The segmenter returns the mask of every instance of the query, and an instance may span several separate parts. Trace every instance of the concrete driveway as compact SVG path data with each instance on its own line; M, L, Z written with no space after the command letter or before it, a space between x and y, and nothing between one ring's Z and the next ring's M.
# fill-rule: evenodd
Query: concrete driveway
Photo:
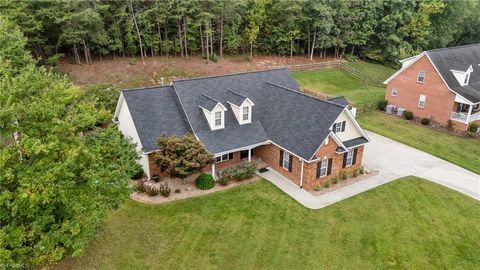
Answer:
M379 176L386 180L391 180L410 175L417 176L440 184L458 191L476 199L480 201L480 176L458 166L414 148L405 145L374 133L368 133L372 141L366 145L366 149L364 155L364 167L380 171Z
M460 192L480 201L480 176L460 167L421 151L379 135L369 132L368 134L372 141L365 146L363 166L371 170L378 170L379 174L364 180L319 196L315 196L300 188L295 184L271 168L270 167L268 172L257 174L271 182L301 204L308 208L315 209L322 208L399 178L412 175L420 177L445 186Z

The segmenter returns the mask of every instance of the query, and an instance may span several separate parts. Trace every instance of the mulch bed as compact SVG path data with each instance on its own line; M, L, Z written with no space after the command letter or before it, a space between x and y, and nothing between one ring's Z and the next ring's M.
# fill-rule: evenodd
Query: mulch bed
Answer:
M355 177L350 176L347 180L343 180L339 179L337 184L333 184L333 182L332 181L329 188L322 187L319 191L317 191L313 190L307 191L313 195L318 196L328 193L333 191L353 184L367 179L372 177L378 174L380 172L378 171L366 171L366 173L362 175L357 175L359 176Z

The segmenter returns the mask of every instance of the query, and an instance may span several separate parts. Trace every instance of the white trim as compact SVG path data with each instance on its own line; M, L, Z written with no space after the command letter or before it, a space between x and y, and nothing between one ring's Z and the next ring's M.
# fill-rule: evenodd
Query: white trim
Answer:
M424 107L425 109L426 101L427 96L423 94L420 94L417 105L418 107L423 109ZM420 104L422 101L423 105L421 106Z
M270 144L271 143L268 139L267 141L260 143L255 144L242 147L229 150L217 153L211 153L215 156L221 155L233 152L237 152L239 151L251 149L259 146L266 145Z
M119 96L116 107L114 114L114 116L112 120L115 122L113 123L118 123L118 121L115 121L115 118L119 118L118 117L120 110L121 105L124 99L123 92L124 91L122 91Z
M290 152L286 151L283 151L282 160L282 168L283 168L289 171L291 166L290 161L290 154L291 156ZM287 165L289 166L285 167L285 163L289 164ZM287 155L288 157L286 160Z
M395 97L398 96L398 88L394 87L391 89L391 96Z
M382 83L384 84L388 84L391 80L397 76L405 70L409 68L410 66L416 62L424 55L426 55L426 53L425 51L415 57L418 57L415 59L404 67L403 67L393 74L386 80ZM438 74L438 69L437 72Z
M300 159L301 163L300 181L300 188L303 188L303 184L304 172L304 161Z
M421 83L421 84L425 83L426 77L426 71L424 70L419 70L417 74L417 83ZM423 80L421 81L418 79L421 77L420 74L423 73Z

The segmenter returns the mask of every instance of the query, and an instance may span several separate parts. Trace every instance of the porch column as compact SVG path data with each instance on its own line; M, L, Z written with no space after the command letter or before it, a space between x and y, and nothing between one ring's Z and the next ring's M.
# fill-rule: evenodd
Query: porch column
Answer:
M215 167L215 163L212 163L211 170L212 176L214 180L216 180Z
M248 162L251 162L251 149L252 148L248 149Z
M301 165L300 180L300 188L303 188L303 178L304 172L303 174L304 168L304 162L305 161L301 160Z
M469 110L467 116L466 121L467 125L469 122L473 107L472 105L469 105Z

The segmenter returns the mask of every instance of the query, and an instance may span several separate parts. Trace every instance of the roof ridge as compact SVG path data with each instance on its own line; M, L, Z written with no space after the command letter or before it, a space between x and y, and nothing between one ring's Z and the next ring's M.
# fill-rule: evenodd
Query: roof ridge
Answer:
M434 49L426 50L426 52L432 52L445 50L456 49L463 48L467 47L480 46L480 43L475 43L473 44L469 44L456 46L450 47L438 48Z
M219 103L219 101L211 97L206 95L203 93L200 95L215 102Z
M140 87L132 88L128 88L120 90L121 92L126 91L144 90L146 90L156 88L163 88L172 87L172 85L153 85L151 86Z
M228 89L227 91L228 91L241 97L246 98L247 98L247 97L243 95L232 90Z
M204 79L212 78L225 77L238 75L254 73L258 73L271 71L287 69L288 71L288 68L286 67L281 67L277 68L263 69L258 70L248 71L232 73L225 74L219 75L205 76L201 77L189 78L174 80L173 79L172 83L184 81L188 81Z
M305 96L319 101L334 105L339 107L344 108L344 106L342 106L333 102L327 100L323 100L314 96L306 94L306 93L299 91L294 90L287 87L270 82L263 80L263 82L267 83L274 86L278 87L291 92Z

